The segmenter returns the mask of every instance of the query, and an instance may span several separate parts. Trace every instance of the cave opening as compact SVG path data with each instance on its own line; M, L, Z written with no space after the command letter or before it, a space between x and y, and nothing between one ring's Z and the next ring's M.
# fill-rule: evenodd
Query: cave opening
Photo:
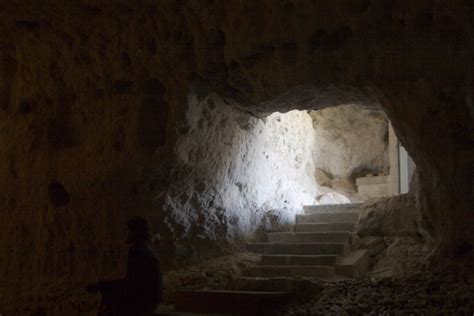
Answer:
M171 231L177 249L187 249L189 263L198 256L204 261L230 253L243 262L241 276L262 278L295 277L317 277L328 279L338 276L358 279L365 278L369 272L378 277L385 277L397 269L389 262L395 253L399 252L411 255L395 255L398 264L418 269L421 257L426 255L423 240L417 230L412 195L408 194L415 165L399 141L385 112L377 101L362 99L355 102L346 96L339 100L337 94L319 104L297 104L284 102L261 111L215 93L200 95L189 93L186 116L177 129L178 135L174 150L176 162L170 187L166 194L164 209L167 214L166 221L170 227L180 227ZM222 287L248 291L253 285L236 283L232 280ZM239 241L243 241L247 257L242 257ZM262 288L272 292L276 287L262 284ZM178 295L190 296L194 300L192 293L177 291ZM293 101L302 94L298 90L289 100ZM318 99L317 92L311 91Z
M213 92L202 98L192 93L188 97L188 106L185 118L179 127L175 153L177 163L170 188L167 192L164 207L168 212L167 221L171 226L180 228L173 231L175 239L194 237L215 240L240 237L249 238L262 230L274 230L293 223L296 214L303 213L303 205L313 205L361 203L373 198L403 193L400 189L400 145L386 115L380 106L366 105L360 102L347 102L327 107L313 109L309 106L300 108L288 103L281 111L255 112L228 98L224 98ZM390 172L397 172L395 185ZM391 153L391 146L396 146L396 153Z

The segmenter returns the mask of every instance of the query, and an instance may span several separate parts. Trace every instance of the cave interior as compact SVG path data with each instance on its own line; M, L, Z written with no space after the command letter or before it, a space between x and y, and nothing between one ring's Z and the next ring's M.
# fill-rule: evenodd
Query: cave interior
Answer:
M253 315L368 315L443 314L470 315L474 312L474 224L472 168L474 164L474 62L474 7L471 1L330 1L318 0L286 1L116 0L38 1L29 0L0 3L0 236L0 315L96 315L102 297L85 292L86 286L98 280L122 277L127 269L126 222L136 215L146 219L150 228L149 247L158 255L165 289L156 315L235 313Z

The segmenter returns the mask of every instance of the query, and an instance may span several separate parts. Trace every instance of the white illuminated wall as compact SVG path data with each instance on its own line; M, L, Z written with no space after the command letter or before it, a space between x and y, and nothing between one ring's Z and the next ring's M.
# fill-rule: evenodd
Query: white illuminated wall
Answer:
M228 104L217 95L212 95L200 100L191 94L188 99L188 110L185 124L179 128L178 143L175 150L178 162L174 172L173 182L166 199L167 220L170 228L177 226L182 228L175 234L193 235L199 238L217 238L222 235L230 237L248 234L261 225L262 219L269 210L278 209L282 223L294 221L294 215L302 211L302 205L315 203L315 197L329 192L320 190L314 176L313 148L315 136L311 118L306 111L292 111L284 114L274 113L262 119ZM324 203L349 202L346 198L337 194L325 194Z

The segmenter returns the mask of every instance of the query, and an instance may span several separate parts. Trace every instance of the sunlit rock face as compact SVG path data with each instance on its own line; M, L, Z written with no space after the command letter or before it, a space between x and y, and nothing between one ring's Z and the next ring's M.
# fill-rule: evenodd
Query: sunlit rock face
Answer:
M313 158L315 133L311 118L306 111L293 111L286 113L274 113L260 117L239 109L239 105L234 102L212 95L202 99L190 94L186 121L181 125L175 150L176 156L176 164L169 190L163 193L166 197L165 207L167 224L177 240L184 237L219 240L218 238L247 237L261 225L268 211L278 211L280 215L279 220L284 223L293 221L295 213L302 212L302 205L318 203L317 198L324 199L324 203L335 203L347 201L336 198L320 190L314 176L315 167Z
M169 189L158 194L164 197L165 220L173 240L190 239L213 240L218 243L220 239L249 237L258 228L267 225L268 216L278 214L278 225L293 222L295 213L301 212L302 204L317 204L348 203L348 199L327 187L321 188L315 175L316 168L325 169L333 177L347 181L355 171L382 171L387 168L386 144L387 119L378 111L357 106L346 106L314 111L292 111L285 113L262 114L256 115L242 109L242 105L214 95L199 99L196 95L190 93L186 118L180 125L177 142L175 146L176 164L173 170ZM190 248L198 248L197 244L188 243Z
M302 211L302 205L348 203L349 199L331 188L333 181L346 181L350 187L353 172L380 172L387 169L387 118L378 110L353 105L337 107L316 111L301 111L295 110L285 113L253 113L246 110L239 104L229 99L223 99L214 93L202 98L191 92L188 98L188 107L185 120L180 123L174 152L175 158L169 188L158 193L159 198L163 201L164 220L171 239L192 249L194 253L202 253L196 240L210 240L217 244L228 241L233 238L251 238L255 232L262 228L273 229L294 221L294 215ZM326 170L332 181L328 184L315 175L318 169Z

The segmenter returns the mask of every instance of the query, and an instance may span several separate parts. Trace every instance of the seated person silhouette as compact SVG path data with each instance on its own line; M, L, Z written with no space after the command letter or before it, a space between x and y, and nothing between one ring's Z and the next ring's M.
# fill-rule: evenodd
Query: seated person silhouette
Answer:
M149 233L148 224L146 220L140 217L133 217L127 222L128 230L127 243L130 247L128 252L127 271L125 278L116 280L103 280L88 286L87 291L91 293L101 292L102 300L98 315L104 316L107 315L141 315L155 310L160 302L162 294L162 277L160 269L160 262L156 254L148 243L149 237Z

